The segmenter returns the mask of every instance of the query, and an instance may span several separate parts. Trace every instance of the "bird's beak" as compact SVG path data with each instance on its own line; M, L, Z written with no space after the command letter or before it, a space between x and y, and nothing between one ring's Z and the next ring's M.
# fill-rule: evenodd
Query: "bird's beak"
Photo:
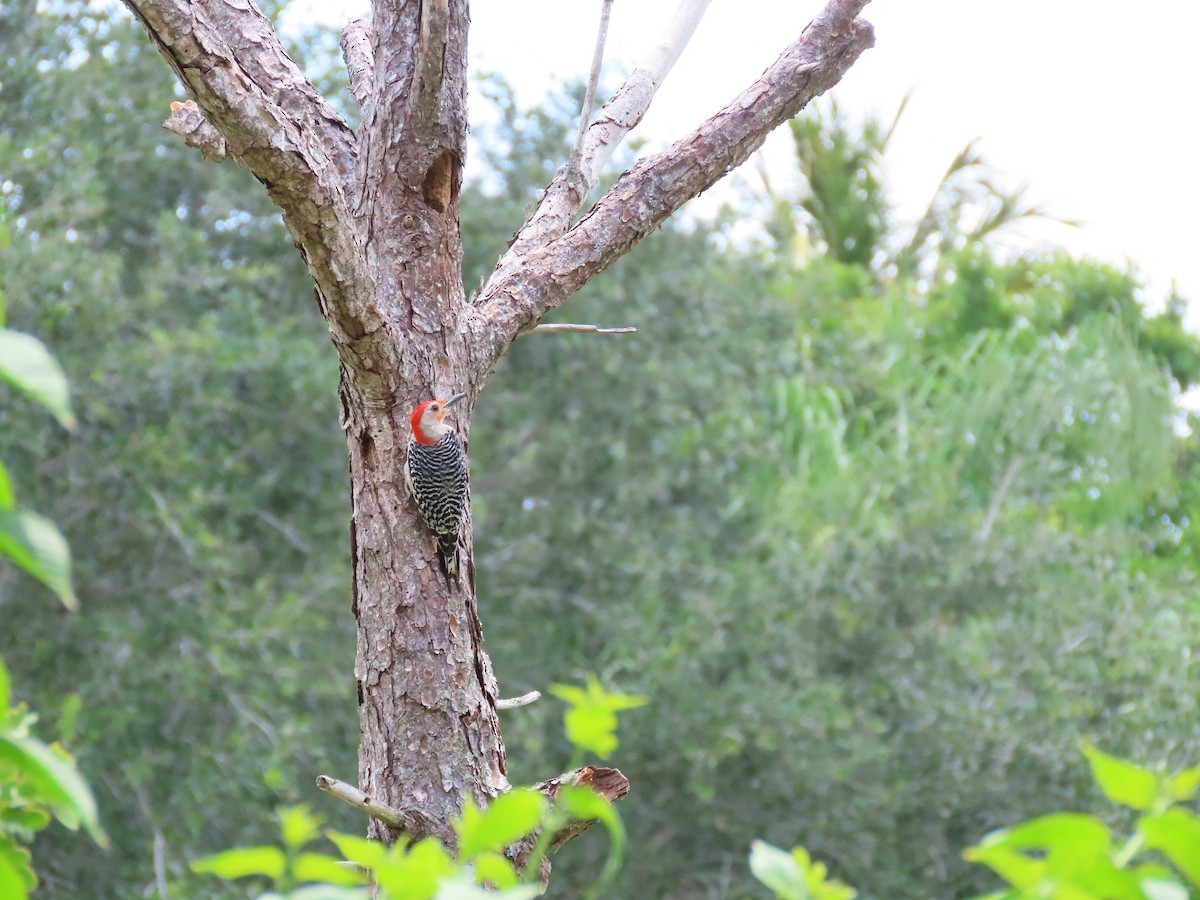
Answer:
M467 393L459 393L452 396L446 400L443 406L443 409L448 409L466 397Z

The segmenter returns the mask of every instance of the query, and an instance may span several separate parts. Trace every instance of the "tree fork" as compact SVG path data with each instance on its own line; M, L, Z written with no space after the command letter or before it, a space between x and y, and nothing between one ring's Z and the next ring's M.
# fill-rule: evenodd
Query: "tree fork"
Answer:
M309 271L340 362L342 422L347 438L352 505L353 607L358 629L355 669L361 730L359 786L373 801L453 844L451 822L468 795L485 800L508 788L496 707L497 685L482 640L468 526L461 591L450 593L439 574L433 543L400 484L410 409L423 400L462 391L469 395L455 410L456 429L466 439L473 403L496 362L512 342L691 198L745 159L772 130L837 81L873 40L871 27L856 17L869 0L833 0L765 73L733 102L668 150L638 162L582 219L574 221L605 158L639 119L708 0L682 0L676 29L588 127L573 169L557 179L478 297L469 304L462 285L459 204L466 136L467 0L374 0L371 20L349 23L342 47L363 121L355 134L301 74L258 7L229 0L124 0L192 98L163 124L213 157L232 157L247 166L275 201ZM389 826L373 819L372 835L389 840Z

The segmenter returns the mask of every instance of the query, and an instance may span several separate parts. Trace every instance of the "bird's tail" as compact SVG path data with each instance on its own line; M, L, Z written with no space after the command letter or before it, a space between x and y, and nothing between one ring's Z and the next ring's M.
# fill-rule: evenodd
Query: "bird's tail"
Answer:
M458 535L437 535L439 564L449 589L454 590L459 574L459 561L458 556L459 548Z

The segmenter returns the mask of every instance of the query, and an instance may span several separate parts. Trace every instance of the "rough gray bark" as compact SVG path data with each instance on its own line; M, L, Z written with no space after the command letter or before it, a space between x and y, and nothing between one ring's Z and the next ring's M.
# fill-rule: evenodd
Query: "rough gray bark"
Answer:
M469 538L464 555L464 590L449 593L440 576L433 545L402 490L401 468L408 435L407 412L421 400L465 390L469 398L456 407L458 429L466 437L472 405L493 366L514 339L659 225L667 216L746 158L774 128L835 83L873 39L870 25L855 18L869 0L831 0L825 10L762 76L730 105L666 151L638 162L575 226L571 224L599 170L598 157L639 120L650 100L638 72L599 114L573 182L554 186L479 296L469 304L462 285L459 199L466 138L467 0L375 0L371 22L351 22L343 41L353 93L364 113L356 135L323 100L284 51L269 22L249 0L125 0L196 104L182 104L164 124L215 157L230 156L248 166L276 203L308 269L340 361L342 416L348 446L352 505L353 607L358 625L357 677L361 732L359 787L372 799L452 842L450 823L467 794L486 799L508 788L496 710L497 685L482 643ZM388 828L376 819L372 834L388 839Z

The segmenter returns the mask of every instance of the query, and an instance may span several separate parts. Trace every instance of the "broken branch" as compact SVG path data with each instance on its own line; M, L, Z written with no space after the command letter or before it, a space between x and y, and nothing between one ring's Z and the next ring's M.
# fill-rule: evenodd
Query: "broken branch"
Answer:
M210 124L193 99L182 102L175 101L170 104L170 116L161 123L162 127L182 137L189 146L200 150L203 156L214 161L223 161L227 154L227 144L220 132Z
M541 692L534 690L518 697L506 699L498 699L495 707L499 710L504 710L518 708L529 705L537 701L541 696Z
M364 812L387 825L391 829L406 832L415 837L419 837L429 832L432 823L420 812L402 812L373 800L365 793L356 787L326 775L319 775L316 779L316 786L321 790Z
M360 17L351 20L342 31L340 43L347 70L351 92L361 110L364 110L371 95L372 83L374 76L374 57L371 45L372 34L370 20Z

